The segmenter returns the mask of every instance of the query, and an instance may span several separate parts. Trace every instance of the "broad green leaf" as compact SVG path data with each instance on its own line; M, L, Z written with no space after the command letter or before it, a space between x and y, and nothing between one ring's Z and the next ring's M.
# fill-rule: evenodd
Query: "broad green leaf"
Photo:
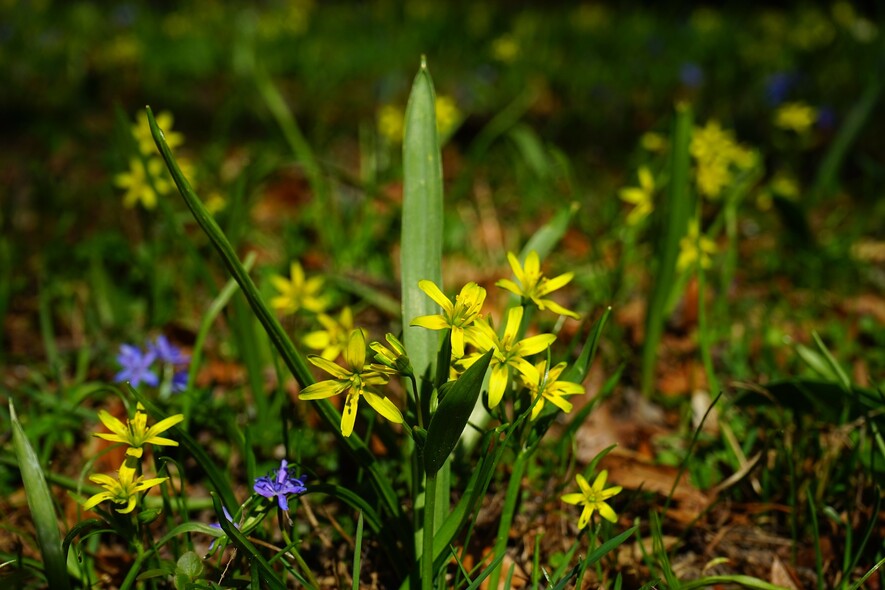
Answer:
M65 555L62 550L62 543L53 500L37 456L18 420L12 400L10 398L9 407L13 444L22 478L29 508L33 519L43 561L43 569L50 588L63 590L70 587Z
M414 81L406 110L403 149L403 198L401 254L402 322L404 333L404 345L419 381L419 395L426 395L430 388L421 381L434 374L433 367L439 344L439 334L433 331L408 325L415 317L439 313L438 307L418 286L419 280L430 280L443 290L441 269L443 220L443 196L441 156L437 137L434 88L426 62L422 57L421 67Z
M441 401L429 424L424 452L425 471L429 474L435 474L442 466L456 445L480 394L484 377L494 351L490 349L463 373L461 377L448 388L445 396Z

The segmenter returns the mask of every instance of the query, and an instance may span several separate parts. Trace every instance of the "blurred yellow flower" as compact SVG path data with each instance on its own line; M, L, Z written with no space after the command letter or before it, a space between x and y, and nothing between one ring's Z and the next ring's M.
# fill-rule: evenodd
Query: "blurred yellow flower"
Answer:
M813 126L817 119L818 115L818 110L802 102L791 102L783 105L775 112L774 124L780 128L800 134L804 134Z
M288 279L280 275L271 276L271 282L279 294L271 300L271 306L283 314L293 314L302 309L317 313L322 313L328 305L327 298L320 294L324 282L322 277L314 277L306 280L303 269L298 261L293 261L290 265L290 275Z
M796 178L785 172L779 172L770 180L769 187L772 193L788 199L798 199L800 190Z
M125 190L123 201L124 207L131 208L140 203L144 208L149 210L156 207L158 197L157 192L162 195L168 193L171 188L171 182L164 176L165 166L159 158L151 158L147 160L147 173L143 163L139 157L132 157L130 161L129 171L117 174L114 178L114 182L117 187Z
M651 132L645 132L640 139L640 144L645 151L654 152L662 152L667 146L667 139L659 133Z
M709 198L716 198L733 179L733 168L748 169L756 163L756 153L742 145L735 140L731 131L723 129L717 121L711 120L703 127L696 127L693 131L690 146L690 152L695 162L696 183L700 193Z
M132 129L132 133L138 144L138 148L141 153L146 156L153 156L159 154L151 132L146 112L141 110L136 117L136 122ZM178 132L172 131L173 117L171 113L167 111L162 111L156 117L157 126L163 131L167 144L171 150L183 144L184 140L184 136Z
M404 125L404 115L402 110L393 105L384 105L379 110L377 116L377 126L380 134L392 143L399 143L403 141Z
M629 187L621 189L619 193L620 199L635 206L628 215L627 222L630 225L636 225L651 213L654 207L652 199L655 188L655 184L654 179L650 171L647 167L643 166L638 170L639 187Z
M441 138L448 136L456 128L460 121L462 116L454 100L448 96L437 96L435 102L435 107L438 133Z
M504 63L512 63L518 56L520 52L520 47L513 35L506 34L499 37L492 42L491 51L493 58Z
M303 340L304 345L312 349L321 351L320 356L325 359L331 361L336 360L346 346L351 332L354 328L353 314L349 307L345 307L337 319L325 314L318 314L317 319L324 329L308 333Z
M701 268L706 269L711 267L712 263L710 255L714 254L717 250L715 242L708 237L699 235L699 225L696 219L689 222L688 233L680 241L680 252L677 261L677 269L681 271L685 271L699 262Z
M578 522L578 528L582 529L587 526L593 513L598 510L601 516L611 522L617 522L617 516L614 511L605 501L623 491L621 485L605 489L605 485L607 477L607 471L603 470L596 478L591 486L581 474L576 474L576 480L581 492L565 494L560 498L566 503L584 506L583 510Z

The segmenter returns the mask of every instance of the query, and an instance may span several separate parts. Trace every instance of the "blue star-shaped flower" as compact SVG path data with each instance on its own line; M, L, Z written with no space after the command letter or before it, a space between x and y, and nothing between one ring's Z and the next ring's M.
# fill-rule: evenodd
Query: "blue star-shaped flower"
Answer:
M149 350L155 353L157 358L162 362L174 365L181 365L189 363L189 357L182 353L181 349L171 343L163 334L156 338L154 342L148 344Z
M150 350L142 352L140 348L126 344L120 345L120 351L116 358L117 362L121 365L122 370L117 373L113 379L117 382L122 382L129 381L132 387L136 387L142 382L155 388L159 382L158 376L149 369L156 359L156 353Z
M279 469L275 470L272 475L263 476L256 479L253 488L256 493L264 497L271 499L276 496L280 509L288 512L288 496L292 494L300 494L306 491L304 483L304 476L300 479L293 477L290 472L287 461L284 458L281 462Z

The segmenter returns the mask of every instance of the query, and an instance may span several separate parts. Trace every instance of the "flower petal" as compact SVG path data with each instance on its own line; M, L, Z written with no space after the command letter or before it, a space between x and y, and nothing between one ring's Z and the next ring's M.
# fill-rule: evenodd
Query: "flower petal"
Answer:
M463 328L454 325L451 329L451 349L452 355L456 358L461 358L464 354L464 348L465 332Z
M514 347L518 352L519 356L529 356L544 351L556 340L556 336L552 334L539 334L522 340Z
M576 319L580 319L580 315L573 311L569 310L552 300L548 299L544 299L543 302L544 306L555 313Z
M436 284L428 280L421 280L418 284L419 288L444 309L446 313L450 315L453 310L453 304L443 293Z
M89 510L93 508L103 501L108 500L113 498L112 494L105 491L94 495L87 500L81 507L85 510Z
M505 289L518 296L522 296L523 294L519 287L512 281L508 279L500 279L495 284L499 287Z
M348 395L343 408L341 424L341 432L344 437L349 437L353 430L358 407L359 395L351 390Z
M592 504L587 504L584 508L578 523L578 528L581 529L585 528L589 522L591 516L595 509L595 506Z
M508 252L507 255L508 261L513 271L514 275L525 288L526 282L522 267L516 255L512 252Z
M570 493L562 496L561 499L564 502L575 505L580 504L585 500L584 495L580 493Z
M302 390L299 395L299 399L306 400L316 400L328 398L339 394L343 391L348 388L349 384L334 380L326 380L318 382L307 387Z
M161 433L178 424L184 420L183 414L175 414L177 415L170 416L158 422L148 429L146 435L149 439Z
M410 321L410 326L417 326L426 328L432 330L438 330L447 329L449 325L448 321L441 315L426 315L417 317Z
M521 324L524 312L524 308L520 306L509 308L502 341L506 343L515 341Z
M106 411L104 410L99 410L98 416L102 423L110 430L117 435L123 437L128 437L128 427L119 420Z
M347 379L351 376L351 372L346 370L339 365L322 357L314 355L308 355L307 361L333 376L339 379Z
M617 522L617 516L615 512L609 505L604 502L597 502L596 506L598 509L601 516L607 520L613 523Z
M491 376L489 380L489 407L494 408L500 403L508 383L509 375L506 365L497 364L493 366Z
M388 420L395 423L402 423L404 419L399 409L394 405L392 401L385 397L380 396L370 391L365 390L362 395L373 409Z
M344 351L345 362L352 371L361 371L366 363L366 339L365 334L362 329L353 329L349 336L347 347Z

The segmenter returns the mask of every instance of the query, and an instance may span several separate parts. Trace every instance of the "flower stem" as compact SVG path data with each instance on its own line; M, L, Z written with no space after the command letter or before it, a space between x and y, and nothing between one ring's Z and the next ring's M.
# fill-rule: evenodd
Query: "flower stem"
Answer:
M509 533L516 508L517 501L520 495L522 478L531 452L524 451L518 453L508 484L492 556L496 558L506 550ZM501 569L499 564L491 574L488 588L498 588Z
M426 475L425 490L424 521L423 534L421 570L421 586L422 590L433 590L434 574L434 557L433 553L434 523L434 519L436 507L436 496L437 486L436 473Z

